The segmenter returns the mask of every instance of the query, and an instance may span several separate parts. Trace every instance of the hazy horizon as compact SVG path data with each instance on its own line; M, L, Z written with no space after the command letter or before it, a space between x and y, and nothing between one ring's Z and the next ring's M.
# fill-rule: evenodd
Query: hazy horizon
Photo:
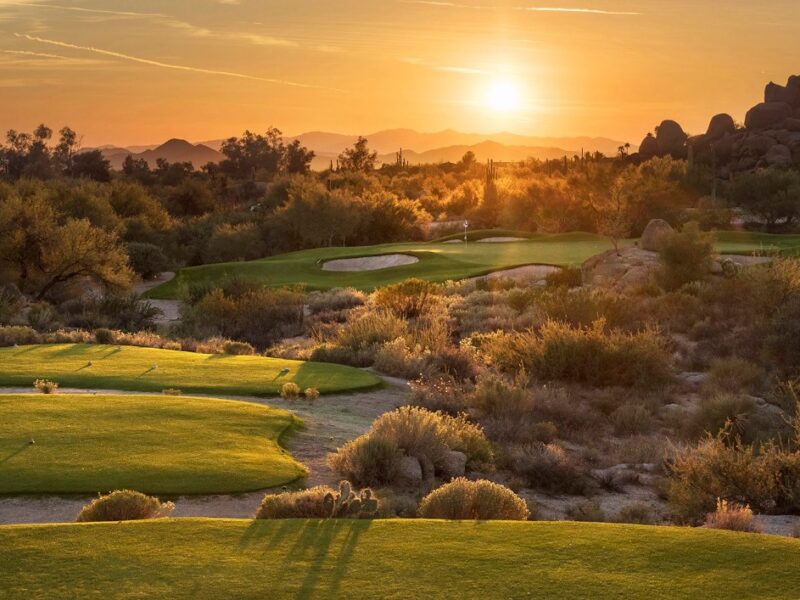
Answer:
M84 135L84 145L151 145L174 137L197 141L228 137L247 129L261 131L272 125L294 135L311 130L355 134L402 127L432 133L447 129L488 134L504 131L539 137L604 137L636 143L663 118L675 118L691 133L703 132L711 115L725 111L741 121L747 109L761 99L764 84L771 79L782 83L799 68L795 61L800 44L792 28L800 9L794 0L767 0L756 6L744 0L726 2L724 9L710 0L593 0L539 3L528 0L493 2L393 0L383 2L302 0L291 4L245 0L176 0L171 2L90 0L70 1L0 0L0 129L30 130L42 121L56 128L67 124Z

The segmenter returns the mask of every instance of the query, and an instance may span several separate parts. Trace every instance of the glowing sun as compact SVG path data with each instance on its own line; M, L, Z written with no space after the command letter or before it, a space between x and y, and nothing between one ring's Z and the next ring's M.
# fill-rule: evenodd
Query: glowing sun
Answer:
M520 89L514 82L506 80L499 80L491 83L485 92L485 102L486 106L496 112L504 113L517 112L521 107L521 101L522 101Z

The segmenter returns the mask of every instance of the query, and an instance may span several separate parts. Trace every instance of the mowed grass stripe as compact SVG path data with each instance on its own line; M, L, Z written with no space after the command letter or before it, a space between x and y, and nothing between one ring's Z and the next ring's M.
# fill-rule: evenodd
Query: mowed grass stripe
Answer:
M285 382L295 382L303 389L316 386L322 393L346 392L379 387L383 382L373 374L346 366L251 356L225 356L137 347L82 344L57 344L0 348L0 386L31 386L35 379L44 378L56 381L63 387L158 392L168 388L180 389L185 392L249 396L276 396Z
M0 527L0 585L5 598L26 600L57 597L160 598L203 600L221 598L331 598L343 594L392 599L433 598L647 599L796 599L800 583L800 540L709 530L604 524L491 522L485 523L408 520L380 521L250 521L187 519L111 524L86 524Z
M352 287L367 291L414 277L434 281L458 280L508 268L532 264L546 264L566 267L579 265L589 258L612 248L608 238L592 234L576 232L561 234L527 234L528 240L508 243L472 243L464 244L433 242L421 242L338 248L324 248L300 251L249 262L222 263L181 269L173 280L155 288L148 293L151 298L178 298L187 286L197 283L218 283L232 276L274 287L301 285L313 290L325 290L337 287ZM719 232L717 236L717 252L738 254L771 253L794 256L800 252L800 235L776 235L745 232ZM420 260L414 264L368 272L330 272L322 270L321 264L331 259L370 256L395 253L411 254ZM503 230L481 232L481 238L516 233ZM632 245L636 240L625 240L622 245Z
M190 494L244 492L282 485L306 474L304 467L282 449L279 442L282 435L300 423L291 413L251 403L223 400L170 396L96 395L0 395L0 494L47 493L92 493L127 488L155 494Z

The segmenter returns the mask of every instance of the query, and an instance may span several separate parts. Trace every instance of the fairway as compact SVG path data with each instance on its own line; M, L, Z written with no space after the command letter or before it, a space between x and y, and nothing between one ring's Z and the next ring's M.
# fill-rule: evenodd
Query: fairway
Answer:
M94 493L126 488L148 493L169 494L229 493L257 490L289 483L305 474L305 469L279 446L279 437L299 423L291 413L250 403L222 400L168 396L94 395L0 395L0 494L47 493Z
M489 522L305 520L267 521L183 519L107 524L79 524L0 527L0 588L7 599L74 598L159 598L205 600L224 598L333 598L344 594L378 598L509 598L570 599L622 598L629 599L796 599L800 585L800 540L699 529L602 524Z
M435 281L458 280L508 268L532 264L564 266L578 266L589 258L612 248L609 239L595 234L568 233L551 235L541 234L526 234L529 240L506 243L466 243L423 242L378 245L374 246L321 248L290 253L255 261L215 264L181 269L174 279L151 290L148 295L153 298L169 299L179 297L186 286L196 283L221 282L225 277L233 276L275 287L302 285L310 289L324 290L339 287L352 287L367 291L414 277ZM775 235L741 232L723 232L718 234L717 250L726 253L746 254L766 252L776 252L795 255L800 247L800 235ZM367 272L330 272L322 270L321 263L336 258L372 256L397 253L409 254L419 258L419 263ZM517 232L481 232L484 238L495 234L510 235ZM622 244L632 245L636 240L628 240Z
M0 348L0 386L31 386L35 379L44 378L54 380L63 387L159 392L168 388L176 388L186 392L250 396L276 396L285 382L295 382L303 389L314 386L324 393L364 390L380 386L382 380L368 372L345 366L252 356L213 355L139 347L80 344L57 344Z

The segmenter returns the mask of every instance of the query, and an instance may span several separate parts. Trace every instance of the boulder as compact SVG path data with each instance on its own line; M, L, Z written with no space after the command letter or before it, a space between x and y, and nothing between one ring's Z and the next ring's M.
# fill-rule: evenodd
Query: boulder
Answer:
M687 141L688 146L695 152L703 152L707 151L710 147L712 139L708 135L704 134L700 134L693 136L689 137Z
M653 219L648 224L642 234L639 245L643 250L655 252L659 251L659 244L662 236L674 233L674 230L669 223L661 219Z
M791 116L793 111L791 106L784 102L765 102L755 106L748 111L745 120L745 126L749 129L763 130L780 125L783 121Z
M788 131L793 132L800 132L800 118L790 117L784 121L784 126Z
M766 103L777 102L787 102L788 93L785 87L770 81L766 86L764 96L764 100Z
M629 288L647 283L652 275L660 266L659 254L636 247L628 247L617 252L612 250L588 259L582 266L583 284L608 288L621 292Z
M446 478L452 478L464 476L466 470L467 456L463 452L455 451L447 451L440 464L440 470L442 475Z
M792 163L792 152L787 146L776 144L770 148L764 157L764 159L769 166L786 166Z
M768 135L762 134L752 134L744 138L739 149L741 153L756 156L762 156L768 152L772 146L773 146L777 143L776 139Z
M423 473L421 465L417 458L408 456L404 456L400 460L395 481L398 485L412 487L419 487L423 480Z
M639 154L642 158L646 160L659 154L659 147L655 137L651 134L649 132L640 145Z
M711 140L718 140L728 135L735 133L736 129L734 119L728 114L723 113L713 116L710 122L706 134Z
M789 77L786 88L785 101L795 108L800 109L800 75L794 75Z
M672 120L665 120L656 128L656 141L658 145L659 155L664 156L668 154L677 157L685 156L685 147L688 137L679 124Z

